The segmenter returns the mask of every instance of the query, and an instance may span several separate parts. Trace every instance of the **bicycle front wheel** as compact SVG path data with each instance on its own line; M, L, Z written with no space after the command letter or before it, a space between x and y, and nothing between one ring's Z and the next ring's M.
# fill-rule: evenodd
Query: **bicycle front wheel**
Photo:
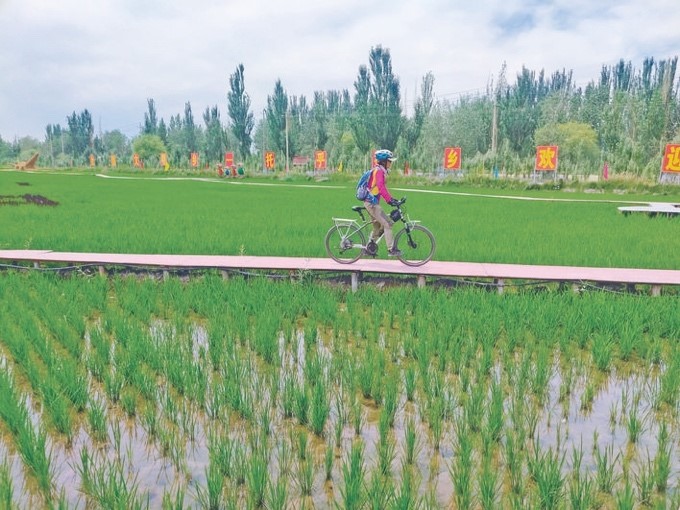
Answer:
M433 234L425 227L421 225L415 225L410 228L410 234L405 228L398 232L395 237L395 245L401 251L402 255L398 257L400 261L409 266L420 266L431 260L434 255L436 244Z
M334 225L327 233L325 239L325 246L327 254L337 262L345 264L349 264L358 260L362 255L362 251L365 245L365 237L362 231L352 227L340 226Z

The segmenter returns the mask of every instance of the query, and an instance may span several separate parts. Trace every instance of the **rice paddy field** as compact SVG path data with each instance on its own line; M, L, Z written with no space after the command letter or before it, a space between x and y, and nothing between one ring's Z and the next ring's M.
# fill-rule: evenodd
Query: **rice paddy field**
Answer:
M647 292L584 288L577 293L547 285L520 285L501 295L474 284L436 285L365 284L354 294L340 278L258 273L225 275L209 271L165 278L118 269L104 276L84 268L1 267L0 280L0 508L146 509L313 508L589 509L680 508L680 297L673 287L652 298ZM1 172L0 248L111 252L323 256L323 237L333 215L351 214L351 183L143 180ZM615 197L533 191L530 197L549 201L519 200L419 191L405 191L410 212L433 230L439 244L436 259L678 269L680 222L668 218L624 217L616 212ZM39 204L25 196L42 197L57 205Z

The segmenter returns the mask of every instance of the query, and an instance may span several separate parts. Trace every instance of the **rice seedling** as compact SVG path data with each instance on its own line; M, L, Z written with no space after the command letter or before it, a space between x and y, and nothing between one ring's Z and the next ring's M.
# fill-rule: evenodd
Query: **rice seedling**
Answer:
M415 420L414 416L409 416L406 421L405 425L404 440L404 460L407 465L413 466L420 450L420 444L418 438Z
M300 460L305 460L309 455L309 437L304 429L300 429L295 432L291 431L291 443L296 445L297 453L297 458Z
M449 471L454 489L454 498L457 508L464 510L468 510L472 508L474 503L473 497L472 476L472 440L471 433L464 422L458 421L456 424L456 432L457 436L454 445L454 457L451 465L449 465Z
M91 399L87 414L91 434L94 440L100 442L106 442L108 439L108 431L106 409L106 404L102 401L98 399Z
M381 434L377 449L379 472L384 476L389 476L391 473L391 467L396 457L396 441L388 435L382 436Z
M206 486L196 485L196 498L202 508L209 510L219 510L222 508L224 499L223 493L224 485L224 480L217 467L210 464L205 470Z
M419 484L413 469L409 466L403 463L402 467L401 478L400 482L395 491L394 496L393 508L403 510L416 510L420 505L417 487Z
M432 405L429 408L429 422L432 439L432 441L435 451L439 451L440 446L443 433L444 405L442 396L433 399Z
M365 416L361 402L355 392L352 397L351 411L352 419L355 435L359 436L363 427Z
M288 506L288 480L284 477L280 476L277 480L268 485L268 491L265 500L265 507L269 510L285 510Z
M664 494L668 486L668 480L671 470L671 456L672 448L667 425L665 421L661 421L657 434L657 452L654 458L654 479L657 492Z
M343 508L349 510L357 510L363 507L365 500L364 488L365 471L363 457L363 447L362 443L358 441L354 441L348 454L347 458L343 461L342 470L343 483L340 489L341 500Z
M414 401L416 388L416 367L411 363L406 365L403 371L404 377L404 387L407 401L412 402Z
M293 460L293 454L290 442L284 440L280 440L277 444L277 452L280 478L287 478L291 473L291 467Z
M269 483L268 459L266 455L261 452L257 452L250 456L250 463L248 469L248 503L251 508L262 508L264 505Z
M81 481L81 490L93 505L100 508L123 508L137 510L148 508L149 504L149 499L138 495L138 485L136 477L127 477L125 467L119 460L110 460L103 458L97 463L88 453L85 447L81 452L81 464L77 467Z
M162 500L161 505L162 510L183 510L185 507L185 499L186 495L184 487L178 486L174 494L168 492L164 492Z
M310 394L309 386L304 382L294 385L294 409L296 418L301 425L307 425L309 422Z
M501 487L501 482L499 473L494 465L490 455L485 455L482 461L481 471L479 475L479 501L483 510L491 510L497 508L499 492Z
M536 438L533 445L533 454L528 457L527 462L529 473L533 480L535 481L538 493L540 508L545 509L552 509L557 507L563 496L564 484L564 478L562 471L564 460L564 455L559 452L559 445L555 449L549 448L545 452L540 448L540 444L538 438Z
M648 457L646 460L641 462L635 475L635 484L637 489L638 501L642 506L651 507L653 501L654 481L653 463Z
M366 507L372 510L379 510L387 508L394 507L394 487L390 478L383 475L379 469L372 472L366 488Z
M314 466L313 461L308 454L304 459L298 459L295 472L295 482L300 491L301 495L304 497L311 496L314 486Z
M13 501L14 489L10 466L6 458L5 458L0 465L0 507L10 510L17 508Z
M615 342L609 333L598 333L593 336L591 349L593 361L596 368L602 372L607 374L610 370L614 351Z
M328 442L325 449L324 458L324 463L325 481L328 482L332 480L332 474L333 466L335 458L335 449L332 443Z
M615 465L621 454L614 456L613 445L606 446L603 451L596 444L594 452L594 456L596 463L596 484L599 491L605 494L612 494L614 486L618 478L615 473Z
M592 410L593 402L595 398L596 390L595 386L590 380L586 385L582 394L581 397L580 409L583 411L587 411Z
M628 434L628 441L633 444L637 443L644 430L644 417L640 418L638 407L634 404L631 408L625 418L626 429Z
M635 507L636 499L634 491L629 479L626 477L623 488L617 492L615 496L616 508L618 510L633 510Z
M323 436L324 430L330 411L329 393L327 390L326 385L322 377L316 381L316 383L312 391L311 408L310 413L310 427L313 433L319 437Z

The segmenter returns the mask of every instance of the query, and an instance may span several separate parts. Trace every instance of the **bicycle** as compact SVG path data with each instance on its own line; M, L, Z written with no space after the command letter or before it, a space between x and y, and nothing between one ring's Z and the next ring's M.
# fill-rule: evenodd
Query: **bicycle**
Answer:
M355 262L364 256L376 257L378 244L384 236L384 231L378 239L367 242L364 230L368 227L373 228L372 217L367 220L364 214L365 206L355 206L351 209L360 215L361 220L341 218L333 218L334 226L330 228L325 237L325 247L328 255L339 263L350 264ZM404 224L403 228L396 233L394 239L395 247L402 252L397 258L403 263L409 266L422 266L433 258L436 246L434 235L417 220L411 220L407 213L401 207L407 199L402 198L390 213L390 217L395 224L400 221Z

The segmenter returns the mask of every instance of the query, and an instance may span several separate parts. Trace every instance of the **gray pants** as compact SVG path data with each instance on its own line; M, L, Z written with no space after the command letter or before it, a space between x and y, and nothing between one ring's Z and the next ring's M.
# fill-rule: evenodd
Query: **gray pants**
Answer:
M380 206L379 204L372 204L369 202L364 202L366 209L373 220L373 230L370 236L370 240L376 240L384 233L386 243L388 250L392 250L394 247L394 239L392 231L392 227L393 223L388 216Z

